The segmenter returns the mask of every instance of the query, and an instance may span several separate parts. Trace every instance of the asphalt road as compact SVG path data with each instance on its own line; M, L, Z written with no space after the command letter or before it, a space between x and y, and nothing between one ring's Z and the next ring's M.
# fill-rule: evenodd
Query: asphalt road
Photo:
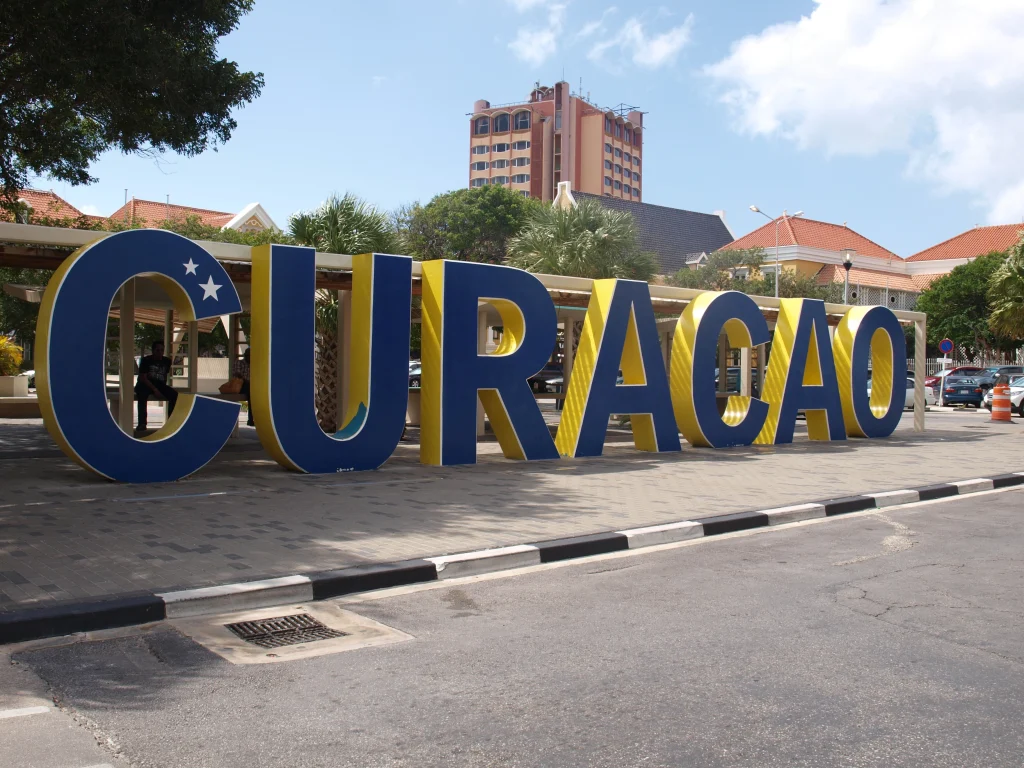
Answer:
M1017 490L712 540L655 552L610 557L513 576L420 590L355 604L353 610L415 636L409 642L284 663L236 667L171 630L20 653L17 665L47 682L65 709L107 747L112 765L227 768L342 766L677 766L950 767L1023 765L1024 742L1024 491ZM10 748L13 730L0 719L0 766L26 766Z

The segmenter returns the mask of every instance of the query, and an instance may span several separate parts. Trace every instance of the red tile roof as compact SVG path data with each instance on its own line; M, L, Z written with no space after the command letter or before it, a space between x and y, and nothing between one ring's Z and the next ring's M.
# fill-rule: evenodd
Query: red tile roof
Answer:
M57 219L73 219L85 216L82 212L51 191L43 191L28 189L23 189L18 192L18 199L27 202L32 208L32 215L38 217L45 217Z
M838 251L849 248L860 254L884 258L900 258L895 254L844 225L840 225L804 218L786 217L778 226L780 246L800 245L823 250ZM722 249L774 248L776 241L775 236L776 225L774 220L727 245Z
M850 284L882 288L888 287L893 290L900 290L914 292L919 292L928 286L930 282L941 275L909 275L889 273L884 271L853 267L850 271ZM845 269L840 265L823 265L816 276L816 280L819 285L825 285L831 283L843 283L845 279Z
M976 227L909 257L908 261L925 261L968 258L974 258L995 251L1004 251L1016 243L1024 229L1024 224L999 225Z
M211 210L132 198L129 202L110 215L109 219L115 221L129 221L134 220L155 227L161 222L167 220L183 220L188 216L194 215L199 217L203 224L219 227L226 225L236 214Z

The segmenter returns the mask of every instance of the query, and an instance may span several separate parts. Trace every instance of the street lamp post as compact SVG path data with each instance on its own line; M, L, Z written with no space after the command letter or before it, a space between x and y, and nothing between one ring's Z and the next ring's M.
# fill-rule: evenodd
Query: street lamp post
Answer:
M780 217L774 219L762 211L755 205L750 205L750 210L756 213L759 213L775 223L775 276L774 280L775 286L775 298L779 298L780 269L779 258L779 225L781 221L787 218L798 218L803 215L803 211L798 211L791 216L787 216L785 209Z
M855 251L847 248L842 250L843 266L845 270L844 300L844 304L849 304L849 275L853 262Z

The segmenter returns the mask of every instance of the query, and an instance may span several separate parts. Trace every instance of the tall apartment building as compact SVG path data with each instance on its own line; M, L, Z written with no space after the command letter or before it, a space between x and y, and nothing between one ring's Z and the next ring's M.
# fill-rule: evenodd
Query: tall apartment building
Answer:
M642 202L642 167L643 113L631 107L604 109L571 92L569 83L562 81L552 87L536 85L527 102L493 106L486 100L476 101L470 122L469 187L503 184L527 196L553 200L559 181L571 181L572 190Z

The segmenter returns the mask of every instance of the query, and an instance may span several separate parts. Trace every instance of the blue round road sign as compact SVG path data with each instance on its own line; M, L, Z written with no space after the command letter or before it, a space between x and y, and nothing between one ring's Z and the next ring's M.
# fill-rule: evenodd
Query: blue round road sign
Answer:
M950 339L946 338L941 341L939 345L939 349L943 354L947 355L952 352L954 347L954 343Z

